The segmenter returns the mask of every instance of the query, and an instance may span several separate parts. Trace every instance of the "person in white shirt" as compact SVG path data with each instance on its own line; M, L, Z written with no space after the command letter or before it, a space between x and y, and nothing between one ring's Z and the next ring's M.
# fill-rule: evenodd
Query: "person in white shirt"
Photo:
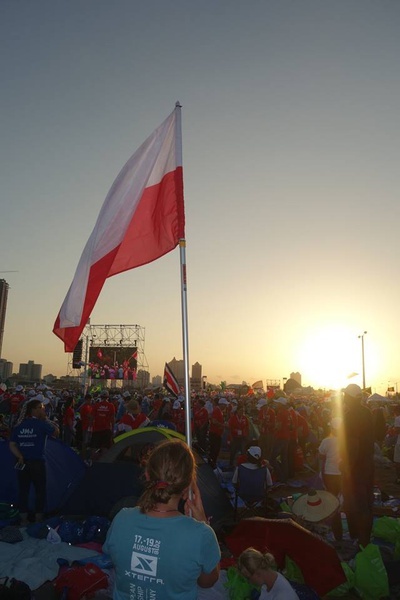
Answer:
M299 600L298 595L284 576L277 572L274 568L275 560L272 554L268 553L264 554L253 548L249 548L242 552L238 559L237 566L240 573L253 585L261 588L261 592L259 600Z
M340 460L339 451L338 431L343 420L339 417L333 417L330 423L331 432L329 436L323 439L319 447L319 456L321 463L321 475L326 490L334 495L338 497L341 492L342 487L341 478L341 471L339 465ZM341 540L343 535L343 530L340 511L338 511L332 519L332 531L336 540Z

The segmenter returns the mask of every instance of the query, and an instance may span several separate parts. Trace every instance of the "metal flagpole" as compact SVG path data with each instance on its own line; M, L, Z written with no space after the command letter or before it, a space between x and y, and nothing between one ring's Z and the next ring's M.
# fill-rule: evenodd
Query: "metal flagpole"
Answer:
M189 362L188 349L188 330L187 307L187 290L186 267L186 240L181 239L179 243L180 249L181 286L182 323L183 348L185 383L185 423L186 439L188 446L192 446L191 431L191 417L190 394Z
M179 242L180 252L181 291L182 328L184 369L185 391L185 424L186 440L189 447L192 445L191 426L190 384L189 369L188 334L187 299L186 247L186 240L182 238ZM178 100L175 105L176 115L176 140L177 164L182 165L182 143L181 120L181 106Z

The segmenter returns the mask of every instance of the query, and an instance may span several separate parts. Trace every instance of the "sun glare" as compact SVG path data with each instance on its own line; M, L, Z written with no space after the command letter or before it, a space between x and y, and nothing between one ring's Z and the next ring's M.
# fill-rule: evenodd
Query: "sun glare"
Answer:
M351 382L362 384L362 362L361 343L354 331L342 326L329 326L318 329L305 338L303 343L299 345L298 362L301 366L300 370L304 384L325 389L338 389L344 387Z

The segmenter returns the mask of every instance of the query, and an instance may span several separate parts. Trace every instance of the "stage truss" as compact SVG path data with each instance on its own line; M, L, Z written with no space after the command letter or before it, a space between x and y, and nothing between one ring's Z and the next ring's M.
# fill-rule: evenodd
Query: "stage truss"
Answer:
M137 370L148 371L149 367L145 354L145 328L137 324L131 325L124 324L118 325L104 324L106 325L97 325L87 324L81 336L82 342L82 359L83 365L81 369L73 369L73 353L68 354L67 376L77 377L81 379L83 383L87 381L87 373L89 354L92 347L124 348L136 347L137 351Z

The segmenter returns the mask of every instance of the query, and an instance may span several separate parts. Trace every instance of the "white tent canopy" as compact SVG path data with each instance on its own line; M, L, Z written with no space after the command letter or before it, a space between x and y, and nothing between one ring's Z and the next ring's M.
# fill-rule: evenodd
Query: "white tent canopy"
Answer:
M375 393L368 397L367 402L368 403L377 403L390 404L392 401L386 397L376 393Z

